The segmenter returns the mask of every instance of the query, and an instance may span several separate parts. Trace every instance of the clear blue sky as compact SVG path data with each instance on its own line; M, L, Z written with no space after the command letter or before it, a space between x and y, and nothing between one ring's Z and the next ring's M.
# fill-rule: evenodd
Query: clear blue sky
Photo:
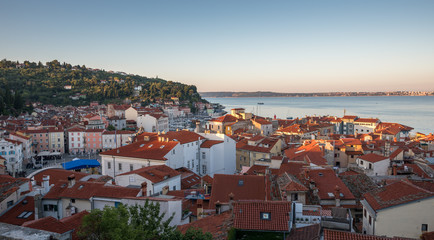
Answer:
M155 77L196 85L199 91L267 91L290 92L345 91L430 90L434 90L434 0L416 0L312 1L307 0L291 1L247 1L237 0L225 1L189 0L119 1L67 1L1 0L0 8L0 57L12 60L49 61L56 59L62 62Z

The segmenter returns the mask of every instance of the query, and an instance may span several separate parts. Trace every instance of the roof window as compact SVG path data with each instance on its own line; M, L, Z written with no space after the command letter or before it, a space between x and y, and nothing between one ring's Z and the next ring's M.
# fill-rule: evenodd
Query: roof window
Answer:
M269 212L261 212L260 215L260 219L263 220L271 220L271 213Z
M243 186L244 185L244 181L243 180L239 180L238 182L238 186Z

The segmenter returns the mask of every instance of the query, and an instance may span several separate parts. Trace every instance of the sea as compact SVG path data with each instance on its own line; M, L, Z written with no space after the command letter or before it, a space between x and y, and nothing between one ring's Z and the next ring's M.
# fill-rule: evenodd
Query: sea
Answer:
M293 118L301 118L307 116L334 116L341 117L345 115L355 115L365 118L378 118L383 122L394 122L406 125L414 128L413 132L419 132L427 134L434 132L434 96L365 96L363 97L278 97L256 98L205 98L212 103L219 103L225 107L225 111L229 112L233 108L245 108L245 112L251 112L259 116L284 119Z

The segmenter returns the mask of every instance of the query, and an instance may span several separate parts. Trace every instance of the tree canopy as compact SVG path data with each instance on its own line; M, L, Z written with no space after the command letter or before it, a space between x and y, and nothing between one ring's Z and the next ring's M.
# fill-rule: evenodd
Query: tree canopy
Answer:
M169 81L157 78L151 78L119 72L108 71L97 69L93 69L78 65L74 66L54 60L45 64L26 61L23 63L3 59L0 63L0 89L8 89L11 91L0 91L0 110L3 108L9 111L13 108L18 111L24 110L20 106L27 102L41 102L46 104L63 105L85 105L92 101L97 101L105 103L115 102L120 102L127 98L134 101L141 101L149 103L158 100L167 100L173 98L188 102L203 101L198 93L195 85L186 85L181 83ZM18 94L16 102L8 96L12 92Z
M173 215L166 220L163 220L165 215L160 213L160 207L158 203L152 203L147 200L143 206L140 205L128 206L120 204L116 207L110 207L106 206L103 210L95 209L90 212L90 214L84 217L82 224L77 234L82 239L97 240L138 239L152 239L185 240L189 239L204 240L211 240L213 236L209 233L204 233L198 229L190 229L184 234L177 230L175 226L171 226L170 223L173 219Z

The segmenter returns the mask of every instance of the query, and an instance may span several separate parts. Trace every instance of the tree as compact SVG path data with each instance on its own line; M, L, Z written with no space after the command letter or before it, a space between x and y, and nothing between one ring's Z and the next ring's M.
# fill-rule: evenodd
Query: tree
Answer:
M191 228L184 235L173 226L170 226L173 216L163 221L165 214L160 214L160 205L157 203L152 203L147 200L143 206L140 205L128 206L121 204L116 207L112 207L106 206L103 210L97 209L92 210L89 215L85 216L77 233L80 239L101 240L134 239L138 240L145 239L160 240L158 239L179 240L185 240L189 239L202 240L211 240L213 236L209 233L204 233L200 230Z
M107 128L108 131L114 131L115 129L116 128L112 125L109 125Z

